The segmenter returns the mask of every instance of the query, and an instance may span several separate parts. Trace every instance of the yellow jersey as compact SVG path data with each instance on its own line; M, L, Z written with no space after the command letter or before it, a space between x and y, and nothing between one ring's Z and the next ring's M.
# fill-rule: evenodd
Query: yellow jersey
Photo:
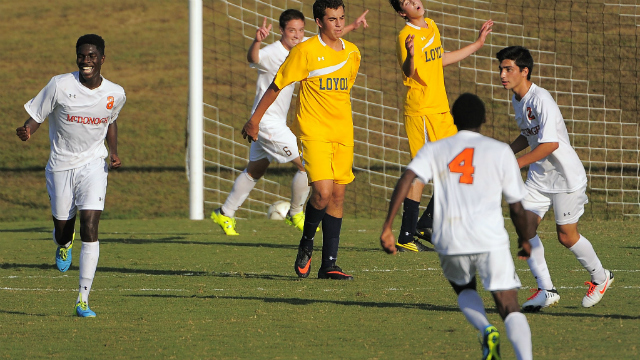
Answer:
M318 35L298 44L293 48L275 76L274 83L281 89L294 82L300 81L300 85L296 111L296 123L293 127L299 129L299 140L309 140L331 142L335 142L348 146L354 146L353 133L353 125L350 95L351 89L355 81L360 64L361 58L359 50L354 44L341 39L343 47L341 51L336 51L326 45Z
M449 106L444 81L442 58L444 51L442 45L439 31L434 21L425 17L428 28L422 28L409 23L401 30L398 36L396 50L397 58L401 68L407 57L407 51L405 45L405 41L408 35L414 35L414 59L415 73L410 77L406 77L403 71L403 82L408 88L404 104L404 114L410 116L417 116L448 112Z

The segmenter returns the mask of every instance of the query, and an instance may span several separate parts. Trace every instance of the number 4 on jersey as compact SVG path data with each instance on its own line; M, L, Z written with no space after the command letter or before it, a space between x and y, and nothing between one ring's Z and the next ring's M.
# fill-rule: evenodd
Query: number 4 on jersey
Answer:
M473 165L474 148L466 148L456 156L448 165L449 170L453 173L460 173L461 175L459 181L460 183L469 184L473 184L474 179L473 175L475 171L475 167Z

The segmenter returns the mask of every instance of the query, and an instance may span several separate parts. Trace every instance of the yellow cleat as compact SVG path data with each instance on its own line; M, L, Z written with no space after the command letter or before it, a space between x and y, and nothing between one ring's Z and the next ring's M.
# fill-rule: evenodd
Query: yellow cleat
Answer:
M218 224L222 228L226 235L240 235L236 231L235 226L236 228L236 221L234 218L228 217L222 214L221 209L217 209L212 212L210 217L214 223Z
M298 230L303 231L304 227L305 217L304 211L299 213L293 216L287 215L285 219L285 222L290 225L296 227ZM320 227L318 226L316 230L316 231L320 231Z

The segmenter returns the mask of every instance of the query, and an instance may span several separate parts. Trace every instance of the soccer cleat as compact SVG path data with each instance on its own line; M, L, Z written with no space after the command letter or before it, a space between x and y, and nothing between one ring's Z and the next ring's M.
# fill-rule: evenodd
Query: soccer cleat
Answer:
M408 251L417 252L434 251L433 249L422 244L419 240L415 239L414 240L408 243L402 244L398 242L396 242L396 248L398 252L404 252Z
M422 228L420 229L416 229L416 233L414 235L420 239L428 242L431 243L432 233L432 228Z
M75 237L75 231L72 237L71 244L66 248L59 245L57 248L55 258L56 266L60 272L65 272L69 269L72 262L72 248ZM54 236L54 242L55 240L55 235ZM55 234L55 229L53 233Z
M287 216L285 218L285 222L290 225L296 227L298 230L303 231L304 227L305 216L304 212L301 212L297 214L292 216L290 216L287 212Z
M214 223L218 224L222 228L226 235L240 235L236 231L235 226L236 228L236 219L223 215L220 208L218 208L212 212L210 217Z
M96 317L96 313L90 309L87 303L83 301L79 301L75 306L76 315L79 317Z
M522 310L525 312L537 312L543 308L555 306L560 300L560 296L555 288L548 290L538 288L532 296L528 298L526 302L522 306Z
M591 307L597 304L602 298L604 294L608 289L614 280L614 276L610 271L605 269L606 281L602 284L595 284L591 282L585 282L585 286L586 285L590 286L587 292L582 301L582 306L586 308Z
M482 331L482 348L483 352L482 359L485 360L501 360L500 351L500 336L498 331L493 325L489 325Z
M295 271L299 278L307 278L310 272L310 267L313 249L307 249L301 246L299 246L297 257L294 266Z
M340 267L336 265L326 268L320 268L318 272L318 278L321 279L348 280L353 280L353 276L344 273Z

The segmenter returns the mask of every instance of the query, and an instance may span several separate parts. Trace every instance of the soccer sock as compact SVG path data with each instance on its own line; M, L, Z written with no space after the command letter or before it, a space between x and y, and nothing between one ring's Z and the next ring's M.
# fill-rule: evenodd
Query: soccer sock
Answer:
M403 244L409 243L414 240L413 236L416 231L416 226L419 215L419 202L412 200L408 198L404 198L403 213L401 226L400 233L398 237L398 243Z
M230 193L221 208L224 215L230 217L234 217L235 213L246 199L251 191L258 182L250 176L245 169L236 179Z
M432 228L433 226L434 201L434 197L433 194L429 202L425 211L418 221L417 225L417 229Z
M322 221L323 240L322 255L322 261L321 268L327 268L335 265L337 258L340 236L342 222L342 218L336 218L326 213Z
M504 321L508 338L513 345L514 351L518 360L528 360L533 359L532 348L531 331L525 315L520 312L513 312L506 316Z
M482 300L476 290L468 289L464 289L458 296L458 303L459 307L466 318L477 330L482 330L490 324L486 316L485 309Z
M308 202L306 206L305 215L305 219L302 237L300 241L300 246L309 250L312 250L313 246L313 242L318 226L323 219L326 212L326 208L321 210L317 209L311 205L311 202Z
M553 289L553 285L547 265L544 255L544 247L537 233L536 236L529 240L531 247L531 253L529 258L527 261L533 275L536 279L538 286L538 288L548 290Z
M97 267L99 256L99 241L94 242L82 242L82 246L80 254L79 277L79 294L77 302L83 301L88 303L88 298Z
M289 211L289 215L292 216L296 215L301 212L302 212L304 204L309 194L311 188L308 183L308 179L306 171L297 171L293 178L291 190L292 188L291 206Z
M606 275L603 267L589 240L581 235L579 239L569 250L571 250L581 264L591 275L591 282L597 284L603 284L606 280Z

